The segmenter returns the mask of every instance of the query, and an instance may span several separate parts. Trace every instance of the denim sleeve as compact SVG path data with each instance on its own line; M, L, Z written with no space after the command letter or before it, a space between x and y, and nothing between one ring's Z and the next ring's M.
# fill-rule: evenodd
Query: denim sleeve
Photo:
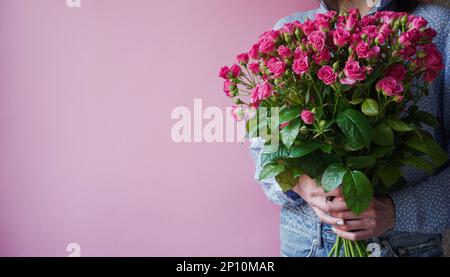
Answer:
M440 173L425 180L417 185L391 195L396 209L396 225L394 230L404 232L433 233L443 233L450 228L450 167L448 162L447 165ZM444 141L447 141L446 145L442 145L446 149L450 156L450 60L450 39L449 28L447 24L446 35L441 43L445 46L442 47L444 56L445 68L441 87L438 87L433 91L442 93L441 99L442 105L439 112L444 135Z
M250 150L252 154L256 167L255 178L262 187L263 190L270 201L277 205L284 206L288 204L301 205L304 201L298 194L293 191L289 191L284 193L279 185L274 178L270 178L266 180L260 181L258 179L262 167L261 160L261 156L264 143L263 139L253 139L251 143Z

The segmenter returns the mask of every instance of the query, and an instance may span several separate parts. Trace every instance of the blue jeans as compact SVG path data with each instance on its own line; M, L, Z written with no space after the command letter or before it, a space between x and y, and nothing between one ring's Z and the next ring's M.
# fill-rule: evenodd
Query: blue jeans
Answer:
M280 232L281 244L281 255L285 257L326 257L334 245L336 238L329 225L321 223L316 217L311 214L311 208L307 205L299 206L286 206L282 208L280 220L281 226ZM442 239L441 235L418 234L394 232L391 232L386 235L369 241L380 257L439 257L443 255Z

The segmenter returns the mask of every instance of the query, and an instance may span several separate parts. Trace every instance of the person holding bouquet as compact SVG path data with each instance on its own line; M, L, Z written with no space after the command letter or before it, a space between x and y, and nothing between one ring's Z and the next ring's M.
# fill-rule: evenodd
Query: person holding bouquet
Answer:
M269 199L281 207L281 255L289 257L314 257L328 256L335 244L337 236L350 241L369 241L369 251L374 256L419 256L424 257L443 256L442 235L450 226L450 165L447 161L431 176L419 170L408 167L402 168L406 186L400 190L381 196L375 196L366 210L358 214L348 207L341 188L326 192L317 182L306 174L299 176L297 184L287 191L282 188L275 178L261 180L261 159L264 143L261 139L255 139L251 146L251 151L256 163L256 175ZM450 146L450 11L446 8L430 4L423 4L418 1L381 0L323 0L319 9L294 14L280 20L275 26L275 30L282 28L285 24L297 21L302 22L317 15L333 11L342 12L356 7L362 15L369 15L379 11L407 12L425 19L436 32L434 42L443 56L443 70L433 76L432 71L424 79L433 79L428 96L417 103L419 109L435 116L438 124L429 130L435 140L449 156ZM326 83L331 79L330 84L337 80L331 66L321 69L320 78ZM341 83L351 84L358 80L357 67L348 67L346 73L353 71L353 79L348 77L341 79ZM390 86L389 80L377 84L378 89L395 93L395 86ZM304 110L301 115L302 122L314 121L313 111ZM390 76L400 76L404 73L401 67L392 69ZM371 51L378 51L376 48L361 50L362 55L370 55ZM295 67L301 72L302 64L298 63ZM433 63L432 52L428 60ZM272 64L275 71L278 65Z

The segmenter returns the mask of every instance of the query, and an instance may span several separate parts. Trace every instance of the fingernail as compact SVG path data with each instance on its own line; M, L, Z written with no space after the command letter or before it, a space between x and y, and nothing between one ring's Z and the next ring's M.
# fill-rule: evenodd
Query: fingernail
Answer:
M344 220L339 220L339 222L338 220L336 224L339 226L341 226L345 225L345 224Z

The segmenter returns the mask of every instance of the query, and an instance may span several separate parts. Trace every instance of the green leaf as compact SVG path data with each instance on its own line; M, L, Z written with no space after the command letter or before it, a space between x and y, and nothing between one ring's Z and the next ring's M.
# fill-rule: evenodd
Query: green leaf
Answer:
M353 105L357 105L363 102L363 98L357 98L355 99L354 99L350 101L348 102Z
M298 136L301 125L301 122L299 118L297 118L288 125L282 129L280 133L283 144L289 149L290 149L295 141L296 137Z
M374 155L376 159L380 159L388 155L392 154L392 153L395 149L395 147L391 146L381 146L374 149L373 155Z
M376 160L374 156L360 156L358 157L351 157L347 158L347 166L352 169L361 169L368 168L372 166L376 163Z
M302 142L301 144L293 146L290 153L289 158L300 158L305 156L315 151L321 147L322 145L323 144L313 141L305 141L307 142Z
M270 154L275 153L280 150L281 145L279 144L266 143L263 148L262 151L263 154Z
M327 165L320 154L320 152L314 152L299 160L299 166L304 170L305 174L314 179L323 173Z
M334 190L339 187L342 183L343 179L345 175L348 171L344 166L335 164L336 165L330 165L324 172L321 180L322 186L325 192L330 192Z
M441 126L436 118L436 117L429 113L423 111L419 111L415 113L414 118L423 123L427 125L435 128Z
M294 178L297 178L303 175L305 175L305 171L304 171L300 168L299 167L295 167L294 169L293 167L292 173Z
M374 128L373 138L372 138L374 142L378 145L385 146L391 146L395 144L394 134L393 130L388 126L385 124L380 124Z
M285 170L285 166L279 163L275 162L273 163L269 163L263 166L259 176L259 181L265 180L276 176L278 175Z
M356 99L361 98L364 93L365 89L364 86L358 86L353 92L352 99Z
M297 178L293 176L293 172L290 170L286 170L284 171L278 175L275 178L277 182L281 188L283 192L286 192L294 188L298 182L298 178Z
M398 132L407 132L415 130L415 127L412 125L405 122L399 118L394 116L388 116L386 123L394 130Z
M280 117L280 124L288 122L293 119L300 116L300 107L296 106L293 106L293 107L282 109L284 110L281 110L279 115Z
M379 106L378 102L372 99L368 98L369 99L365 99L362 104L361 109L364 114L368 116L377 116L379 112Z
M268 126L268 120L267 116L257 116L247 121L246 124L247 137L250 138L255 138L259 136L260 136L260 129L264 128L264 127Z
M343 182L343 193L345 201L349 209L354 213L358 215L367 210L370 205L372 201L373 194L373 190L370 181L365 174L359 171L348 172L344 177Z
M321 151L325 153L330 154L333 149L333 146L330 144L325 144L320 147Z
M346 150L351 152L358 151L364 148L366 146L361 145L357 143L351 142L346 142L344 146Z
M267 146L264 146L263 152L261 155L261 164L264 165L268 163L277 161L288 158L289 156L289 150L285 147L283 145L279 145L278 150L274 152L270 153L265 153L264 150Z
M418 169L423 170L430 174L430 175L433 174L433 168L432 164L428 161L420 157L412 155L409 155L409 156L402 160L402 162L404 165L414 167Z
M380 178L385 186L390 187L394 185L399 179L401 177L401 173L399 168L395 166L389 166L380 168L377 172L377 174Z
M434 141L431 137L424 133L420 133L420 136L416 134L407 140L405 144L408 146L425 154L431 158L433 162L434 167L439 167L443 165L448 159L448 155L442 148L439 144Z
M352 109L348 109L338 115L337 119L337 123L339 127L346 137L348 141L352 143L352 145L357 145L365 147L369 146L371 141L373 130L367 117L361 113Z

